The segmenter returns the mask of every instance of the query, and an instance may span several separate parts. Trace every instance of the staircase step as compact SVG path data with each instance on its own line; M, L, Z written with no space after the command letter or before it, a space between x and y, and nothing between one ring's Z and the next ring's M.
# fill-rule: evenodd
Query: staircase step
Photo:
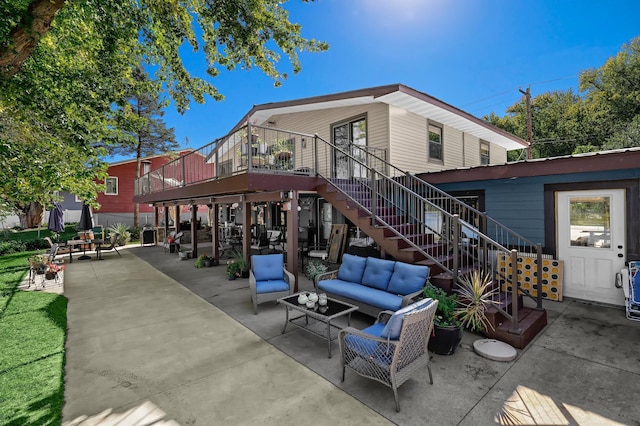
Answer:
M497 303L497 306L491 306L487 308L486 313L487 318L494 327L498 327L506 318L505 316L498 308L504 309L507 313L511 314L513 309L512 302L512 292L498 292L494 298ZM524 308L523 299L522 295L519 295L517 299L518 299L518 306L519 310Z
M431 274L429 279L432 284L444 290L448 294L452 294L454 289L454 284L453 275L449 272L440 272L436 274ZM474 266L468 266L464 267L459 267L459 275L464 276L472 271L478 269ZM435 270L438 266L432 261L430 262L434 265L430 266ZM452 260L452 255L448 261L449 264ZM440 261L444 264L443 260Z
M511 320L506 320L494 330L486 330L487 337L505 342L518 349L524 349L544 328L547 324L547 314L546 310L539 310L531 308L522 308L519 312L519 322L520 334L516 334L509 332L512 325Z

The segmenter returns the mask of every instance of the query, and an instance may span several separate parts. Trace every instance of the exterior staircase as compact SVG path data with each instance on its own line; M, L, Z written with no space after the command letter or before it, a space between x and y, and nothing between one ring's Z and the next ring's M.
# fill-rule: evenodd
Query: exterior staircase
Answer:
M527 240L465 204L412 175L400 171L377 156L373 157L360 147L353 146L351 152L342 151L343 156L356 164L351 170L358 170L361 176L352 178L325 176L323 183L316 188L317 192L354 224L375 241L384 253L399 261L430 266L430 282L452 293L458 282L471 271L479 269L512 282L518 270L498 271L497 256L510 256L513 265L517 265L517 257L521 255L538 256L538 265L541 265L541 247ZM547 313L542 307L541 296L534 297L516 286L510 290L502 289L494 280L496 294L487 316L491 324L486 333L488 337L506 342L517 348L524 348L547 325ZM534 300L536 308L524 307L524 296ZM463 234L474 236L468 240L463 238ZM540 269L537 276L543 276Z

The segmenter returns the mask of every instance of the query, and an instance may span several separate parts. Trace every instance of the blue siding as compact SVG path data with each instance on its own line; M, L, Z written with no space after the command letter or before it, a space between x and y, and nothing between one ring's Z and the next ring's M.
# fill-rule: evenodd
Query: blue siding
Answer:
M438 184L439 188L447 192L478 190L483 190L485 194L485 210L489 216L531 241L545 245L544 236L545 221L544 212L544 184L552 184L606 181L640 178L640 169L623 170L528 177L453 183L447 184Z

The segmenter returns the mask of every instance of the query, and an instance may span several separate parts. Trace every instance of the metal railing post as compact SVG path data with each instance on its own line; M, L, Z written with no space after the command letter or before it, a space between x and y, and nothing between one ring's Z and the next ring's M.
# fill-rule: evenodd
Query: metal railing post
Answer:
M518 273L517 261L518 257L518 251L512 248L511 253L511 289L512 297L511 301L512 311L511 316L512 326L509 332L515 334L521 334L522 330L520 329L519 324L518 288L519 286L517 273Z
M376 181L376 170L372 168L371 173L371 179L370 183L371 191L371 224L374 228L376 225L378 197L378 192L375 187Z
M536 243L537 259L536 284L537 291L536 300L536 309L540 310L544 308L542 308L542 276L543 272L542 257L542 247L541 243Z
M314 147L313 150L314 160L315 174L318 175L319 173L319 168L318 147L318 136L316 133L313 138Z
M182 186L186 186L187 182L186 181L186 172L185 168L186 168L185 164L184 157L181 157L180 162L181 162L182 176Z
M452 218L453 226L453 263L452 268L453 276L453 280L454 288L457 282L459 274L459 263L460 249L459 245L460 241L460 228L459 215L455 214Z

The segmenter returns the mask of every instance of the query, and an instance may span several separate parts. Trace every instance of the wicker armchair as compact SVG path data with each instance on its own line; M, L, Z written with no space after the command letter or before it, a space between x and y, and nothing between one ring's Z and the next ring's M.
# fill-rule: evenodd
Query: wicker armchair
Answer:
M257 304L268 301L272 301L292 294L295 282L295 276L284 268L284 261L282 252L277 254L259 255L251 255L250 286L251 296L255 314L257 314Z
M428 370L430 383L434 384L429 363L428 341L433 329L433 321L437 307L439 301L428 299L423 299L396 312L384 311L380 313L375 324L362 331L354 328L348 327L340 331L339 338L341 356L342 382L345 378L345 371L347 367L362 376L375 380L393 389L396 411L400 411L397 388L426 366ZM382 322L382 318L391 315L386 325Z

